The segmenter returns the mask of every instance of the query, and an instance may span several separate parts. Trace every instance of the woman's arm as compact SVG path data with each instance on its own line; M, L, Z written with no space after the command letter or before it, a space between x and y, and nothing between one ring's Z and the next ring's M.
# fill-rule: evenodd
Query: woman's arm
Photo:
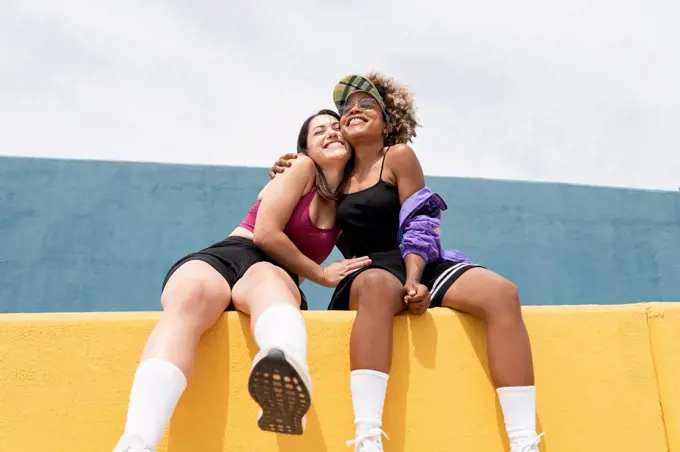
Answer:
M369 265L371 261L366 257L347 259L335 262L324 268L303 254L284 232L286 226L293 211L308 188L312 185L315 175L314 162L308 156L299 156L287 171L274 179L269 184L267 190L263 192L253 235L254 243L279 263L302 278L309 279L318 284L328 287L334 287L347 275Z
M298 154L294 153L288 153L279 157L279 158L272 166L269 172L270 179L274 179L276 175L282 173L291 166L292 162L296 159Z
M418 159L411 147L404 144L400 144L392 147L388 154L390 158L389 162L389 166L397 184L398 191L401 204L403 204L411 195L425 187L425 183L423 171ZM406 268L407 278L407 282L420 283L426 262L420 255L411 253L405 256L404 260Z
M402 205L411 195L425 187L424 175L418 159L409 145L400 144L393 147L391 151L390 168L397 184L400 201ZM410 253L403 257L406 269L406 281L403 288L404 301L407 305L409 311L415 314L423 314L430 305L430 292L420 281L426 265L425 259L418 254Z
M321 285L325 285L323 268L302 253L284 232L286 226L293 211L304 194L306 189L311 186L315 174L313 161L305 156L296 159L288 170L272 180L263 195L259 208L253 236L254 243L278 262L302 278L309 279Z

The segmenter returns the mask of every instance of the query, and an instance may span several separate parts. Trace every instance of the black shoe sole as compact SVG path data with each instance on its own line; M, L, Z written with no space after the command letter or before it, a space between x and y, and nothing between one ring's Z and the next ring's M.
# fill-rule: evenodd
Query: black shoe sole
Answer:
M311 406L311 398L308 390L301 377L295 369L286 359L282 350L273 349L255 365L250 374L248 385L249 393L262 409L262 415L258 421L258 425L262 430L277 433L301 435L303 431L302 419Z

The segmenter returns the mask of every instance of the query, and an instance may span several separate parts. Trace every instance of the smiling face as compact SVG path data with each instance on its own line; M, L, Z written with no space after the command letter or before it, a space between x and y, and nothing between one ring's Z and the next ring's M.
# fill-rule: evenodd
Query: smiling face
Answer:
M356 91L349 96L343 109L340 125L343 136L352 144L367 139L379 139L385 135L386 129L382 111L378 102L366 92Z
M310 120L306 140L306 154L322 169L343 168L350 158L351 154L347 143L340 132L340 122L335 117L328 115L319 115Z

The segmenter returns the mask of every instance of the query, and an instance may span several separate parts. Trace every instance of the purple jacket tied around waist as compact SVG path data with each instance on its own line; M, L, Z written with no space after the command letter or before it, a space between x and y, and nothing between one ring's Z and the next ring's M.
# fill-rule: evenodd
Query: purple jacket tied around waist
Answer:
M427 263L442 260L471 263L471 261L465 254L458 250L442 250L440 236L436 229L440 226L441 212L448 208L441 196L431 191L427 186L409 197L402 205L399 217L399 246L403 257L409 254L419 254Z

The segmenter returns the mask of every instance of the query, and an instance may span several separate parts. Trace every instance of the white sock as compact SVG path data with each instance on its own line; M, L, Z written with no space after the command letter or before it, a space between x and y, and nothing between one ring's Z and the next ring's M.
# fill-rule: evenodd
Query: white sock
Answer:
M307 333L304 319L300 311L295 307L291 305L283 303L273 305L265 310L259 317L254 329L254 339L260 349L278 348L289 354L299 362L299 364L306 365L307 359Z
M353 371L350 374L351 391L355 417L356 435L361 436L367 433L370 429L382 427L382 417L388 382L390 375L374 370L362 369Z
M497 388L497 392L504 416L507 434L510 440L527 437L536 437L536 405L535 386L518 386L516 387L505 387Z
M136 372L131 392L125 429L125 435L138 435L150 449L155 450L161 440L178 402L187 384L187 380L182 371L169 361L158 358L152 358L141 362Z

